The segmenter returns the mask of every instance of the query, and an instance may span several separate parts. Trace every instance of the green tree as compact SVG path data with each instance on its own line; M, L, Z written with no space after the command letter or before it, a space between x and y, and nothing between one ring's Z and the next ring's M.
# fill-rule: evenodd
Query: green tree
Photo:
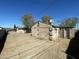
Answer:
M53 19L49 16L45 16L41 17L41 22L46 24L50 24L50 19Z
M73 17L71 18L67 18L62 21L60 25L60 26L67 27L75 27L75 25L76 25L78 20L79 20L77 17Z
M23 25L27 28L31 28L34 24L34 19L32 15L33 14L27 14L23 16L22 19Z
M33 14L27 14L23 16L22 19L23 24L27 32L31 32L31 27L34 25L35 21L34 23L34 19L32 15Z

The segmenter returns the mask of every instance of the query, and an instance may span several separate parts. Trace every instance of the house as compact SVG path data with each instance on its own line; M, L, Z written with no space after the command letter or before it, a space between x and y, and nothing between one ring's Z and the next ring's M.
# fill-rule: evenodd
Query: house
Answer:
M32 36L34 36L38 38L46 39L49 40L47 39L51 40L52 39L53 40L57 38L59 38L59 28L55 27L53 27L50 25L39 22L40 23L36 23L32 28Z
M57 36L59 38L65 38L69 39L74 37L74 33L77 31L72 27L66 27L56 26L52 26L55 30L56 28L57 33L58 31ZM53 32L55 32L54 30ZM55 34L54 33L54 35L55 35Z
M46 39L50 39L51 38L53 40L60 38L67 38L68 39L73 38L76 31L76 30L72 28L74 27L65 27L53 26L39 22L40 23L36 23L32 28L32 36L34 36L38 38Z
M40 38L48 39L49 38L49 34L48 36L49 32L49 27L51 26L43 23L36 23L32 28L32 36L34 36Z

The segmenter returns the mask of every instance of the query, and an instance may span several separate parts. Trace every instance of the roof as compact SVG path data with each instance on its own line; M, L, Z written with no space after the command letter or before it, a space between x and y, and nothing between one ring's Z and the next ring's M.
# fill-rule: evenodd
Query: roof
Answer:
M74 27L69 27L57 26L52 25L52 27L57 28L72 28Z
M49 27L50 25L40 22L39 23L37 22L36 24L31 27L38 27L36 26L43 27ZM53 28L72 28L74 27L69 27L57 26L52 25ZM39 26L39 24L40 24L40 25Z
M38 27L36 26L43 27L49 27L50 25L44 23L38 22L40 23L37 23L33 26L31 27Z

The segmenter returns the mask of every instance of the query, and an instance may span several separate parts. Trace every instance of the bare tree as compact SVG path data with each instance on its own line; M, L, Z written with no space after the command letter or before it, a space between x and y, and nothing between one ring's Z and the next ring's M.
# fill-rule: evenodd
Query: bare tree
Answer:
M67 18L62 21L60 25L60 26L69 27L75 27L75 25L76 25L78 20L79 20L77 17L73 17L71 18Z

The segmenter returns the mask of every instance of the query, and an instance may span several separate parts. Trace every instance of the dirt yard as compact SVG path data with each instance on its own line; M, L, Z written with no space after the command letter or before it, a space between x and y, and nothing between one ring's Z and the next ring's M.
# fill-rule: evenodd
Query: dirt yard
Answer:
M60 38L56 40L52 41L46 40L41 39L43 40L41 40L35 37L33 37L29 34L19 33L12 32L10 33L9 34L6 41L4 48L0 56L0 59L66 59L66 54L62 51L65 51L67 48L69 41L69 39L60 39Z

